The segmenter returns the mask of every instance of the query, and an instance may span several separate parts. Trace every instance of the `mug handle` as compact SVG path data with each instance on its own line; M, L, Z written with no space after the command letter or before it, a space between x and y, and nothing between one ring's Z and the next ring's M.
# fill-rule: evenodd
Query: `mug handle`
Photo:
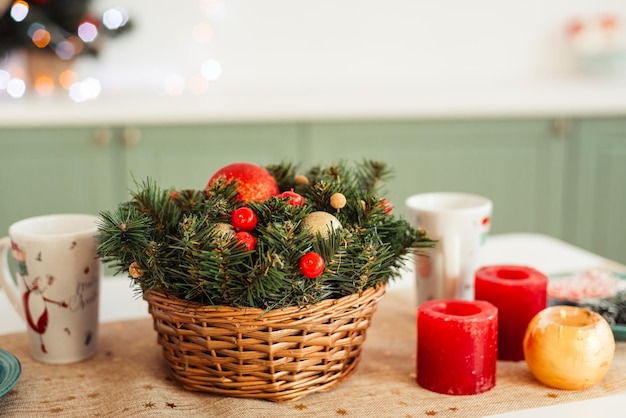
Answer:
M25 318L24 308L21 302L20 292L16 280L10 271L8 261L8 253L12 246L10 237L7 236L0 239L0 281L1 286L14 308L21 317Z

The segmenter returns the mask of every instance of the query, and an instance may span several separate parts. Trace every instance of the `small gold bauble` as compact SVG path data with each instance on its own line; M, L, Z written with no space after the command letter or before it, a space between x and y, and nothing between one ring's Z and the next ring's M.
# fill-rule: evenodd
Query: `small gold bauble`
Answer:
M346 197L341 193L334 193L330 198L330 203L332 207L338 210L346 206Z
M330 230L336 230L341 228L342 226L338 219L330 213L322 211L317 211L309 214L304 217L301 224L302 228L311 232L315 236L319 232L324 239L328 238Z
M294 179L294 183L297 185L305 185L309 184L309 179L304 175L297 175Z
M216 223L215 226L215 231L219 233L220 237L224 237L228 234L230 234L234 235L235 233L234 227L232 225L225 223Z
M131 277L136 279L137 278L142 277L144 274L143 270L140 268L138 263L133 261L129 267L129 273Z

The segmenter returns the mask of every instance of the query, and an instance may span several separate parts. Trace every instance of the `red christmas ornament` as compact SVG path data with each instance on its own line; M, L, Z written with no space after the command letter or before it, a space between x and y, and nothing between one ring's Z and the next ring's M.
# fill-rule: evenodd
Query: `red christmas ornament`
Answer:
M229 181L237 181L236 186L238 193L238 197L242 202L257 201L263 201L278 194L279 190L275 179L269 172L259 165L245 162L241 162L228 165L217 171L210 179L205 189L208 191L209 187L218 179L223 178Z
M313 279L318 277L323 272L325 267L323 258L319 254L315 252L307 252L301 259L299 263L299 267L302 274L308 278Z
M293 192L293 188L289 190L291 191L286 191L281 194L280 197L285 199L289 199L288 203L291 205L298 206L302 205L304 199L300 194Z
M231 216L232 220L232 224L235 229L239 231L245 231L249 232L253 230L257 224L257 217L255 213L248 207L242 207L233 211Z
M250 251L254 250L256 246L256 240L253 235L252 235L248 232L244 231L240 231L235 234L235 236L239 241L241 244L245 245L246 249Z

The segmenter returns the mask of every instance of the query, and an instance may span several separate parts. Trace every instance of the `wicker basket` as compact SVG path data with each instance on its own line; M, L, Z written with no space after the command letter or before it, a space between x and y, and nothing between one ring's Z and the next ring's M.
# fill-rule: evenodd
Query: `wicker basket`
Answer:
M253 308L209 307L167 296L154 291L144 293L158 336L158 340L170 369L185 389L243 398L256 398L279 402L292 401L312 393L328 390L344 381L354 373L360 358L362 344L378 302L385 294L385 285L379 285L362 293L332 300L325 300L305 308L276 309L263 314L264 310Z

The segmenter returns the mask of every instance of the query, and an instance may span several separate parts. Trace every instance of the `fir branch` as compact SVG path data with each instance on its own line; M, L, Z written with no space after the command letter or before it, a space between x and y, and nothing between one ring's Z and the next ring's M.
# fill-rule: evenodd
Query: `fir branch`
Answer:
M235 181L217 180L204 190L161 189L150 179L136 184L139 190L131 195L131 200L120 204L116 210L101 213L98 252L105 262L112 263L119 273L127 273L142 291L159 290L173 296L207 305L245 306L271 309L312 304L323 300L361 292L373 286L390 281L397 275L408 255L436 245L424 231L412 228L406 221L388 213L385 199L377 195L382 180L389 174L384 164L372 161L365 161L353 169L343 162L327 166L315 166L305 173L309 182L295 184L297 167L288 163L267 167L283 190L293 188L306 199L301 206L290 205L288 199L275 196L261 202L247 202L259 221L252 233L256 238L256 250L249 251L239 242L230 223L232 211L246 204L239 200ZM300 227L304 218L313 211L326 211L336 216L344 227L331 231L327 239ZM315 279L306 278L299 268L299 260L309 251L316 251L325 260L325 270ZM335 193L342 193L348 203L340 209L330 206L330 197Z

